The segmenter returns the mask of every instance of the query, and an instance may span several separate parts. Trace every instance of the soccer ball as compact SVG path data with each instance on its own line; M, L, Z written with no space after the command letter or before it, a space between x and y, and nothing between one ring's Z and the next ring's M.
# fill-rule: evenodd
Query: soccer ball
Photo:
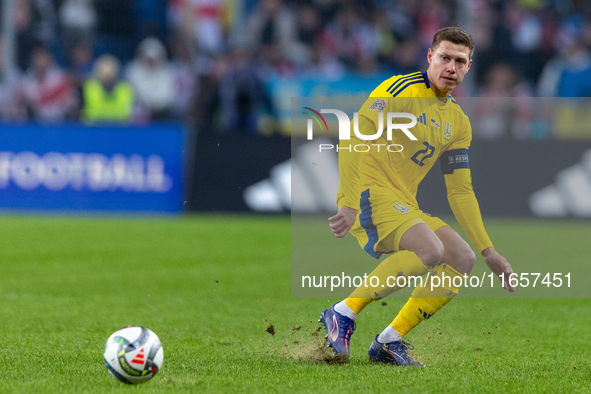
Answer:
M144 327L130 326L119 330L112 334L108 339L105 347L104 356L105 363L108 370L113 377L122 382L128 384L138 384L146 382L156 375L163 363L163 349L160 341L156 334Z

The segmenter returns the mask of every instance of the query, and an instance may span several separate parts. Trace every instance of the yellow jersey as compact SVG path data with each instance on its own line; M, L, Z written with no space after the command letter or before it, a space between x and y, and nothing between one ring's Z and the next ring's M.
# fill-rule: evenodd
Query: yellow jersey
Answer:
M358 112L357 126L359 133L365 136L375 135L381 127L383 134L375 140L362 139L352 133L350 140L340 140L339 145L339 160L340 182L337 198L338 205L360 210L360 194L371 185L394 189L404 202L418 209L416 197L418 186L439 157L445 177L450 205L457 219L480 252L493 246L484 229L479 208L472 188L468 157L468 150L471 140L471 127L468 117L464 114L456 100L449 96L444 102L437 98L431 88L426 71L392 77L383 82L374 90ZM387 113L411 113L417 120L416 125L408 130L417 138L412 140L400 130L392 130L390 141L385 130L388 121ZM408 119L396 117L393 123L408 123ZM355 121L351 121L351 128L355 127Z

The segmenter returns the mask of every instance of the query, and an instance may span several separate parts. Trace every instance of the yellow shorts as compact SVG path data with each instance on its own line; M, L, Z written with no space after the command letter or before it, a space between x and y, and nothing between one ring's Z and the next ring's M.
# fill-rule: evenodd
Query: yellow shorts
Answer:
M350 232L356 237L361 247L374 258L378 258L384 253L391 254L399 251L399 244L403 234L411 227L419 223L425 223L434 231L448 224L440 219L432 216L407 202L392 189L380 187L371 187L361 193L360 204L360 212Z

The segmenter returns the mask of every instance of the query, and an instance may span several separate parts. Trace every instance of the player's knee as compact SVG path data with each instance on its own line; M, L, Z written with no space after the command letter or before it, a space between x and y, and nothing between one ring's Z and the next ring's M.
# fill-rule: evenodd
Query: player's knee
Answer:
M447 257L445 258L445 262L452 266L458 271L463 274L470 274L476 263L476 256L467 244L466 247L456 253L453 258L449 262Z
M421 260L427 267L432 268L436 267L441 261L443 257L444 253L444 247L442 243L438 238L433 238L435 239L430 240L429 244L424 247L417 255Z
M461 258L465 273L469 274L472 270L476 262L476 256L474 252L470 249L469 249L463 253Z

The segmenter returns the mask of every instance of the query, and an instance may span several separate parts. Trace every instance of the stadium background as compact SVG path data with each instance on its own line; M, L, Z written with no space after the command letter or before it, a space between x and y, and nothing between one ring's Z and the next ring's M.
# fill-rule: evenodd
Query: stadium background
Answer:
M442 26L460 24L472 32L476 47L473 69L455 97L516 98L489 102L488 111L468 111L473 123L475 150L506 146L512 140L516 154L500 151L490 156L473 154L476 168L487 165L493 157L502 157L503 168L521 168L530 163L533 171L490 171L490 176L516 174L504 181L518 198L513 208L490 187L482 194L492 202L483 206L486 214L531 215L528 201L533 193L546 187L551 188L537 213L546 216L589 216L591 210L585 202L568 207L571 193L591 196L589 182L572 190L555 179L559 172L582 161L590 136L585 99L591 91L591 40L590 7L586 2L568 1L307 1L167 1L3 0L0 104L1 134L12 143L1 160L3 196L0 205L6 208L116 210L130 210L120 199L131 193L140 200L152 193L151 202L134 209L150 211L255 210L288 212L290 207L276 191L290 171L271 178L270 192L244 199L244 189L269 177L271 168L289 159L290 96L363 96L387 76L426 69L425 53L434 32ZM162 175L174 178L170 190L129 191L132 148L98 151L91 149L98 141L108 139L100 124L116 124L123 129L115 133L124 141L147 140L141 166L148 178L148 156L164 161L156 146L169 148ZM538 97L578 97L571 105L555 98L550 106L575 107L570 116L548 120L539 108L548 108ZM92 154L81 171L88 174L74 194L72 151ZM179 133L171 142L164 134L135 132L167 126ZM120 176L112 175L112 154L121 154L127 159L119 167ZM114 105L95 92L109 86L115 93ZM26 139L38 140L45 134L53 133L47 146ZM536 181L524 182L524 174L538 173ZM446 206L428 201L436 213ZM48 151L62 154L45 160ZM99 203L104 198L113 199L109 205ZM551 152L556 161L543 160ZM31 150L36 156L18 155ZM55 198L60 204L45 204Z
M310 370L306 361L317 361L303 345L315 331L310 313L322 310L326 300L289 300L290 175L293 167L292 140L304 140L289 129L290 97L367 95L379 82L392 75L426 69L426 50L436 29L452 24L467 28L476 44L473 70L455 95L464 106L472 96L487 99L489 112L471 114L474 136L471 160L476 190L492 240L503 246L511 263L519 259L587 262L585 247L591 213L591 133L589 125L591 82L591 3L571 0L475 1L229 0L2 0L0 51L0 205L2 211L2 320L1 367L3 392L73 392L114 389L100 365L102 341L126 324L145 324L161 336L165 349L164 378L153 381L151 390L280 391L286 389L321 390L326 374L342 378L347 370ZM579 350L587 346L579 328L589 324L587 299L495 303L491 300L462 300L442 313L438 325L419 327L415 339L438 337L453 346L454 352L442 351L439 344L427 343L418 353L443 372L433 375L398 372L385 380L403 391L458 389L498 392L531 390L568 392L588 387L589 362ZM449 218L441 178L436 167L418 199L432 213ZM366 372L367 384L377 387L389 371L364 364L362 348L371 335L360 331L352 366ZM369 313L363 324L386 325L392 317L381 310ZM470 381L444 369L449 361L456 365ZM362 256L351 240L340 252ZM364 380L334 388L367 389ZM516 363L501 363L508 353L521 355ZM100 95L101 89L116 92L115 102ZM572 320L566 324L558 322L559 313L568 313ZM547 221L529 216L566 218ZM226 380L229 370L237 380ZM292 375L287 387L282 377ZM483 317L483 308L494 317Z

